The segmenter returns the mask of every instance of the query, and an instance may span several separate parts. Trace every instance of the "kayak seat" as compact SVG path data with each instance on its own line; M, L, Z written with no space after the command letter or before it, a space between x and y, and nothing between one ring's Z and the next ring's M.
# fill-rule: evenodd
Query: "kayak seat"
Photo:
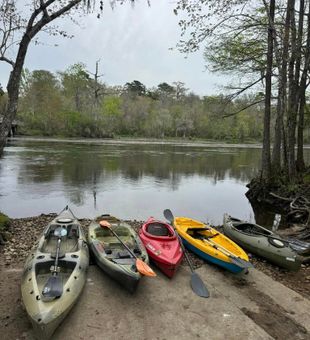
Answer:
M149 234L156 236L171 236L168 229L167 229L165 225L158 223L152 223L148 225L146 229Z
M60 252L59 255L58 259L59 257L59 259L64 258L66 254L64 253L66 252ZM55 259L56 257L56 251L55 253L51 253L51 258Z
M128 251L120 251L117 253L117 257L121 259L127 258L131 258L132 257Z
M71 238L78 238L79 236L79 229L77 225L69 225L67 228L68 233L68 237Z

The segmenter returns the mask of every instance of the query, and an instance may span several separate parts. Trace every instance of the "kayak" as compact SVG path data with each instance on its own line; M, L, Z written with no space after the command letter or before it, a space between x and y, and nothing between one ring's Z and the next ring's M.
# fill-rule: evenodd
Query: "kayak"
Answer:
M205 260L224 268L234 273L238 273L252 266L246 253L240 247L227 237L213 228L201 222L185 217L176 217L174 220L174 225L185 246L190 250Z
M277 237L273 232L256 224L250 223L234 218L227 214L224 214L223 223L224 233L240 245L252 253L258 255L279 266L291 270L298 270L302 264L302 259L295 250L291 248L288 242L284 242Z
M39 240L38 246L27 258L22 276L21 289L22 299L24 306L33 326L36 338L41 339L49 339L56 329L66 316L80 295L84 286L86 279L86 274L89 263L89 255L87 243L81 226L76 217L72 214L71 210L66 207L59 215L48 224Z
M183 252L180 245L179 240L172 226L166 223L156 220L151 216L142 226L139 231L139 236L147 251L149 257L156 266L166 275L170 278L172 278L177 270L182 261L183 257Z
M113 230L137 257L148 264L149 260L147 252L144 246L136 233L130 225L110 215L102 215L90 224L88 234L89 247L96 263L103 271L132 293L136 290L141 278L141 275L138 271L135 264L136 260L108 228L102 228L98 223L103 220L108 222Z

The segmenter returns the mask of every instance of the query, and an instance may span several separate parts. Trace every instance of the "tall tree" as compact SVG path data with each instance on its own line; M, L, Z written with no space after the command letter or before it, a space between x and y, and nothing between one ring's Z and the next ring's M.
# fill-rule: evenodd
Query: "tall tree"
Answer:
M131 95L135 97L136 96L144 96L146 93L146 89L145 85L140 82L141 81L135 80L131 82L127 82L124 87L127 92Z

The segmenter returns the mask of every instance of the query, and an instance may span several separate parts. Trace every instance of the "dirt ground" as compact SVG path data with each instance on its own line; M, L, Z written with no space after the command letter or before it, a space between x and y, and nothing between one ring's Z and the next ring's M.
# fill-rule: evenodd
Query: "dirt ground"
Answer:
M0 249L0 317L1 339L29 339L26 333L21 335L18 330L32 328L21 307L19 287L21 269L28 254L41 234L43 229L47 224L55 215L49 214L35 217L12 220L10 228L5 236L8 241ZM270 264L264 260L253 256L250 257L255 268L264 273L274 280L281 283L286 286L295 291L307 299L310 297L310 268L309 264L302 266L301 270L296 273L286 271ZM242 312L257 323L262 323L261 327L264 329L264 324L268 323L266 316L261 320L263 313L257 313L247 309L247 307L243 307ZM263 309L267 307L277 315L278 308L272 308L270 304L266 307L260 292L257 300L261 302ZM204 262L193 254L190 254L196 268L202 267ZM237 287L242 288L242 280L228 277L228 280ZM141 222L135 221L128 221L135 229L139 228ZM90 221L84 218L81 222L85 230ZM215 271L226 277L226 273L216 267ZM253 300L253 289L248 288L251 296ZM287 322L284 320L279 320L279 322ZM276 338L274 334L269 334ZM183 266L187 265L183 262Z

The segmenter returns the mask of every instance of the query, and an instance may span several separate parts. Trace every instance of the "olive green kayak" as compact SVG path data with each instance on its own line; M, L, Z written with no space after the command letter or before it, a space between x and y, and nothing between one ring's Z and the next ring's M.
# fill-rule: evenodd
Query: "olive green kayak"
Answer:
M138 236L131 226L125 222L109 215L102 215L89 225L88 240L90 249L98 266L107 274L132 293L136 290L141 278L141 274L138 272L135 264L136 260L113 234L110 230L100 227L99 222L104 220L110 223L112 229L137 257L148 264L150 262L145 248Z
M34 330L37 339L49 339L73 306L82 292L86 279L86 273L89 263L89 252L85 237L79 222L67 206L58 216L47 225L37 247L29 256L26 261L22 277L21 288L22 300L28 315L32 323Z
M260 256L266 259L270 262L286 269L295 271L300 268L302 261L302 257L299 256L296 251L291 248L288 242L284 242L275 237L271 231L256 224L250 223L232 217L227 214L224 214L223 223L224 233L230 238L245 249L252 253Z

